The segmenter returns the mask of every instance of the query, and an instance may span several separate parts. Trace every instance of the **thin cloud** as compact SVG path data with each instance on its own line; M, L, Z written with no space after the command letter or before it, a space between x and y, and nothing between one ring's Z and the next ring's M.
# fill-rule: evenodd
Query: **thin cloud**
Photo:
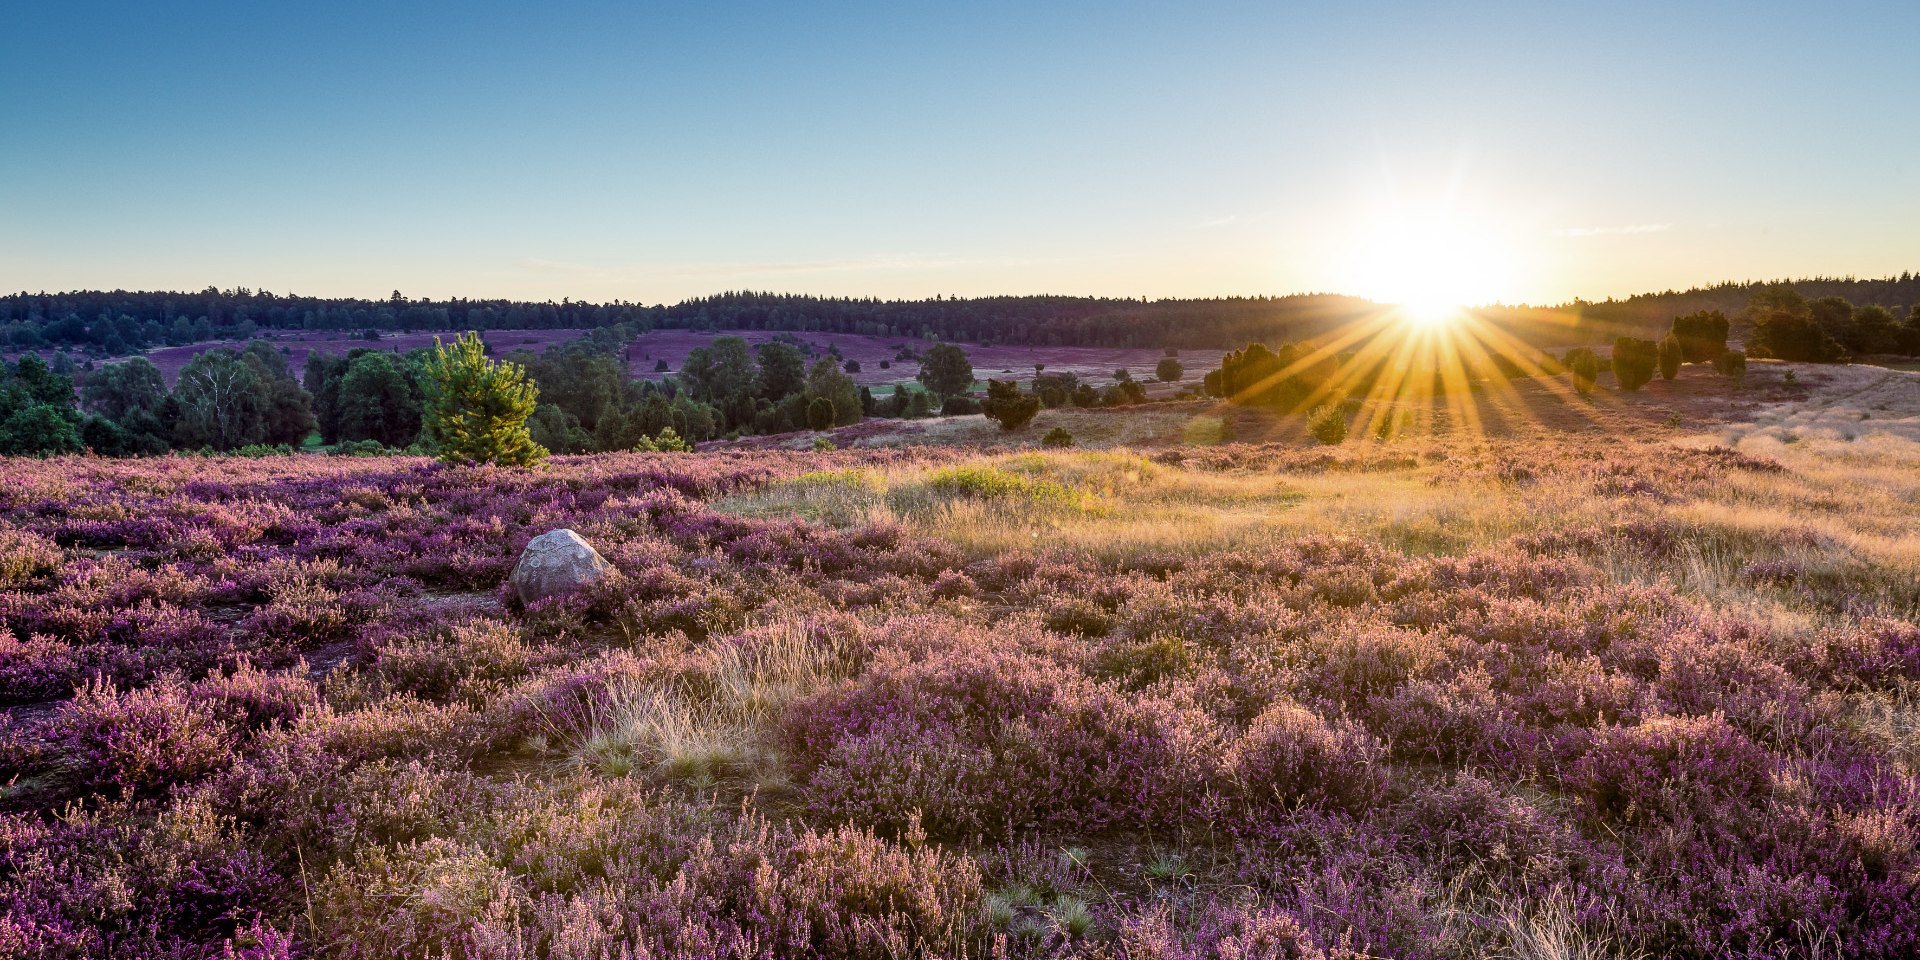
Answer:
M1650 223L1619 226L1561 228L1551 231L1552 236L1565 237L1618 236L1644 234L1664 232L1672 228L1672 223Z

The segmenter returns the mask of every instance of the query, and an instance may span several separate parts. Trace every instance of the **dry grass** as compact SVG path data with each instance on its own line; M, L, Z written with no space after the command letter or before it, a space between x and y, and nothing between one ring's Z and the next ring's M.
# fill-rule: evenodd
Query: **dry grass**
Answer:
M1025 453L984 457L953 467L903 467L810 474L722 501L721 508L752 516L797 515L841 526L896 522L946 538L974 556L985 556L1041 542L1112 559L1151 553L1199 553L1247 545L1286 527L1290 512L1306 496L1296 482L1269 474L1221 474L1160 465L1129 451Z
M796 625L775 625L746 633L743 639L704 648L697 663L667 682L615 690L608 705L596 713L586 729L568 747L566 765L608 776L643 774L698 786L725 783L775 789L782 783L781 765L768 733L772 724L789 702L857 672L849 650L837 637L812 635Z
M1569 896L1556 896L1523 908L1516 906L1498 912L1491 928L1495 936L1506 941L1504 949L1492 955L1511 960L1639 960L1647 955L1641 952L1623 950L1605 938L1593 934L1579 925Z
M1887 754L1898 762L1902 773L1909 777L1920 777L1920 686L1906 682L1892 690L1860 694L1853 698L1850 712L1853 724L1873 741L1881 745Z
M1807 397L1765 407L1711 435L1660 434L1588 439L1546 434L1525 442L1493 441L1489 447L1523 463L1590 460L1616 447L1657 462L1660 446L1725 447L1782 465L1781 472L1731 470L1715 482L1668 496L1604 495L1577 472L1542 470L1538 478L1515 484L1464 467L1458 453L1476 445L1442 441L1452 457L1393 456L1400 446L1370 447L1380 461L1367 470L1194 469L1155 461L1126 448L1006 453L985 449L975 458L945 468L905 466L812 474L727 499L721 508L756 516L798 515L841 526L895 522L945 539L976 557L1040 542L1118 562L1145 556L1235 550L1307 534L1348 534L1415 554L1457 554L1497 545L1521 535L1601 528L1629 519L1671 526L1685 535L1678 555L1656 558L1606 548L1590 559L1621 582L1665 583L1776 626L1785 635L1799 634L1837 616L1920 616L1920 377L1872 368L1823 368L1806 375ZM1173 405L1129 411L1047 411L1043 416L1072 416L1075 431L1139 421L1132 431L1159 438L1214 433L1196 420L1213 407ZM1745 575L1755 564L1773 564L1845 588L1846 610L1811 609L1791 591Z
M726 499L720 508L754 516L795 515L843 526L894 521L940 537L979 557L1040 542L1119 561L1150 554L1201 554L1258 545L1282 538L1321 533L1363 536L1412 553L1455 553L1498 542L1519 534L1607 520L1614 509L1577 484L1544 482L1521 488L1461 477L1445 463L1386 470L1308 472L1284 475L1260 470L1219 471L1159 464L1129 450L1069 451L982 455L963 468L1020 478L1038 485L1034 490L985 495L938 482L957 468L898 467L813 474Z

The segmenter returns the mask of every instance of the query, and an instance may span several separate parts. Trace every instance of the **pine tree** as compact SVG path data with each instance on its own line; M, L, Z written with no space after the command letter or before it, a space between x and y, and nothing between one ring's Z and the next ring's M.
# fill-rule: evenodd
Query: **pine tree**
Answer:
M531 439L526 422L537 406L538 390L518 364L488 359L480 336L470 330L450 347L437 342L427 361L425 428L443 462L489 462L507 466L531 466L540 463L549 452Z

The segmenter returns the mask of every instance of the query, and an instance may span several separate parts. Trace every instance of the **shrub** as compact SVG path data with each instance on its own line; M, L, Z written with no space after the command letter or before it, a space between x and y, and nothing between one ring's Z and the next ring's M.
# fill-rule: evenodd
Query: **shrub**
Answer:
M1147 400L1145 389L1138 383L1130 380L1124 380L1102 389L1099 393L1099 404L1103 406L1120 406L1143 403Z
M830 437L822 436L817 436L812 439L810 446L813 451L818 452L830 452L839 448Z
M826 397L815 397L808 404L806 410L807 426L809 430L820 431L831 429L835 423L836 411L832 400Z
M969 416L981 413L980 403L967 395L953 395L945 398L941 403L940 412L942 416ZM924 392L917 392L916 397L928 395Z
M151 812L120 803L71 808L52 818L0 818L0 903L0 949L7 957L202 960L293 960L292 942L261 917L282 910L285 882L239 830L200 801L185 801Z
M373 671L396 690L410 692L430 700L444 700L460 695L479 700L502 689L506 682L524 676L536 660L538 651L528 647L517 629L495 620L479 620L438 626L381 639L374 650Z
M1168 634L1151 637L1145 640L1109 644L1096 655L1092 668L1096 675L1112 681L1129 690L1144 689L1167 678L1185 676L1192 669L1194 653L1180 637Z
M1382 751L1363 729L1350 725L1332 725L1313 712L1290 702L1277 703L1261 714L1229 752L1226 760L1244 797L1256 806L1284 810L1300 802L1321 803L1352 811L1368 804L1378 790L1378 778L1374 766Z
M1747 347L1755 355L1790 361L1815 362L1832 362L1840 358L1845 350L1833 336L1838 319L1826 308L1829 304L1840 307L1839 313L1847 325L1851 325L1852 309L1840 298L1821 298L1810 303L1791 286L1782 284L1760 290L1751 297L1744 315L1750 326Z
M189 701L208 705L222 719L245 731L276 723L288 724L319 703L318 687L302 671L263 672L247 662L243 662L230 673L217 674L201 681L187 691Z
M437 838L397 848L366 846L354 861L340 865L319 883L313 895L319 915L337 935L339 956L355 958L427 956L447 950L450 945L474 944L518 926L530 903L509 872L494 864L476 848ZM445 955L467 957L487 955L478 951L458 950Z
M1578 347L1568 351L1564 357L1562 363L1569 373L1578 392L1584 396L1592 393L1596 385L1600 367L1599 357L1590 348Z
M1719 311L1702 311L1674 318L1671 335L1678 340L1685 362L1697 362L1713 360L1726 351L1726 341L1730 326L1728 318Z
M1129 695L1037 658L1007 652L982 635L962 648L921 662L879 668L856 683L795 704L785 724L784 738L813 807L827 815L902 828L918 810L930 830L953 835L990 834L1034 824L1168 823L1188 816L1213 778L1207 759L1213 752L1205 719L1150 698Z
M1063 427L1053 427L1043 437L1041 442L1044 447L1059 448L1070 447L1075 442L1072 434Z
M1714 357L1713 362L1716 372L1723 376L1736 379L1743 378L1746 371L1746 355L1743 351L1729 350L1720 353Z
M1067 372L1036 374L1032 387L1034 395L1040 399L1044 407L1053 408L1064 406L1071 402L1073 392L1079 385L1077 376Z
M636 452L671 452L688 453L693 452L693 446L688 442L671 426L662 428L658 434L651 438L643 437L635 443L632 449Z
M1657 716L1637 725L1604 729L1565 777L1568 786L1586 795L1600 814L1630 821L1710 808L1722 801L1744 802L1760 795L1768 786L1773 761L1770 755L1732 727L1721 714L1704 717Z
M178 682L166 681L145 689L120 692L109 682L97 681L80 688L73 700L63 705L54 722L54 737L69 757L81 765L83 777L93 784L116 786L129 793L149 792L196 779L227 764L235 741L235 731L221 719L210 702L189 697Z
M1683 362L1684 352L1681 342L1674 334L1670 333L1659 342L1658 355L1659 373L1662 379L1670 381L1676 378Z
M64 552L54 541L31 532L0 528L0 590L11 589L22 586L35 579L54 572L59 569Z
M1336 404L1325 404L1310 412L1308 419L1309 431L1316 440L1325 445L1336 445L1344 441L1347 435L1347 418L1343 408Z
M333 451L336 455L362 457L380 456L387 452L386 448L377 440L370 439L342 441L334 446Z
M227 453L231 456L246 458L261 458L290 455L293 451L287 444L249 444L235 448Z
M1183 936L1168 911L1162 910L1123 920L1118 938L1120 955L1130 960L1202 960L1209 957L1224 960L1328 960L1328 955L1295 916L1279 908L1251 906L1222 901L1210 905L1206 914L1200 917L1190 935ZM1352 951L1337 951L1336 956L1343 958L1360 956Z
M1016 381L988 380L988 398L981 404L982 412L990 419L998 422L1003 430L1012 431L1024 428L1040 410L1042 404L1038 398L1021 394Z
M1619 336L1614 342L1611 358L1613 372L1622 390L1636 391L1650 382L1654 375L1660 350L1659 346L1652 340Z

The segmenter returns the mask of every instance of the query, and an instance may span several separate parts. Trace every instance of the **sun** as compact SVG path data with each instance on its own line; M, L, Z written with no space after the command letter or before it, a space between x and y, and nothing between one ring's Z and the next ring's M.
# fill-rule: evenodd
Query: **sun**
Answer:
M1419 327L1439 327L1458 315L1463 307L1499 301L1512 287L1518 259L1491 226L1448 210L1396 210L1366 225L1353 248L1349 269L1351 287L1359 294L1375 301L1396 305L1409 324Z
M1444 327L1460 316L1463 304L1446 296L1432 299L1418 298L1403 299L1396 304L1399 315L1406 323L1417 328L1428 329Z

